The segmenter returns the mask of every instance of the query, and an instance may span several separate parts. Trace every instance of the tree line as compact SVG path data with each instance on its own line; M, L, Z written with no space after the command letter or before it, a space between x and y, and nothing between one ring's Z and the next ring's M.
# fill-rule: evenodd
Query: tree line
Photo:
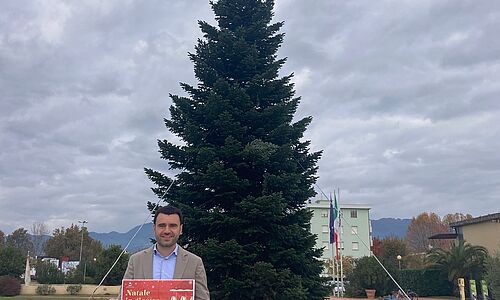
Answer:
M0 276L5 275L18 277L25 272L25 264L28 253L30 253L30 264L35 267L37 280L41 283L84 283L92 283L99 282L114 262L123 249L118 245L112 245L105 248L100 241L91 238L86 227L80 227L74 224L67 228L56 228L48 239L44 236L48 234L47 226L42 223L34 223L31 229L31 235L25 228L19 228L6 236L4 232L0 231ZM78 261L80 257L80 248L82 260L78 267L68 274L64 274L60 268L48 262L40 260L45 257L58 258L56 259L66 258L70 261ZM126 253L105 280L104 284L120 284L129 257Z
M489 253L484 247L469 244L463 241L450 240L433 240L427 239L432 235L450 232L450 223L470 219L472 215L458 213L445 215L442 219L436 213L422 213L412 219L408 227L406 237L389 236L382 239L374 238L371 250L384 266L405 289L411 289L421 296L438 296L453 295L458 296L457 278L465 278L467 283L471 278L479 282L484 279L489 287L490 294L500 297L500 248L494 253ZM356 260L348 257L344 259L344 264L348 266L344 273L349 283L347 290L348 296L356 297L364 296L364 289L376 289L379 296L383 296L399 289L373 257L365 257Z
M274 1L246 0L221 0L210 2L217 24L198 21L203 37L197 41L194 52L188 55L194 65L195 85L181 83L185 95L171 95L170 115L164 121L171 139L158 140L161 157L176 174L173 178L152 169L146 169L146 173L155 186L153 190L160 198L180 208L185 214L184 232L179 242L189 250L202 257L207 271L208 283L212 297L218 299L323 299L330 293L325 285L326 279L319 275L322 271L321 250L315 248L315 237L309 230L312 213L305 208L306 201L315 195L313 186L317 179L318 162L322 151L310 151L311 142L303 138L312 118L296 116L300 98L295 93L292 74L282 76L279 72L287 60L278 56L278 51L284 39L283 22L273 20ZM106 252L98 242L93 243L85 229L72 226L56 230L44 247L47 255L66 256L75 259L79 249L78 236L84 234L84 256L87 262L99 261ZM429 251L416 234L410 247L416 251ZM387 254L387 260L395 264L393 254ZM361 259L352 272L360 270ZM384 246L386 253L397 252ZM155 205L150 202L148 206L152 211Z

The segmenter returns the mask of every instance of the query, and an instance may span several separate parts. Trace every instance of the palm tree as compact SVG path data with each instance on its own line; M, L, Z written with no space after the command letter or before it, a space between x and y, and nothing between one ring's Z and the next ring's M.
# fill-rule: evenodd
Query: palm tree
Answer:
M435 248L431 250L427 257L431 263L431 267L441 270L446 275L448 280L454 284L456 288L458 278L472 278L484 272L484 262L488 255L486 248L469 244L462 241L458 243L453 244L450 250L446 250Z

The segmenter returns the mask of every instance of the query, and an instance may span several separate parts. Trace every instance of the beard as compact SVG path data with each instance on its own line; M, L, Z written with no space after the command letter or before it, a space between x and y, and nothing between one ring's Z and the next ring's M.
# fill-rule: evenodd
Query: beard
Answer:
M162 247L167 248L169 248L175 245L176 245L177 241L178 241L178 237L174 236L169 239L162 238L160 235L160 237L156 239L158 244Z

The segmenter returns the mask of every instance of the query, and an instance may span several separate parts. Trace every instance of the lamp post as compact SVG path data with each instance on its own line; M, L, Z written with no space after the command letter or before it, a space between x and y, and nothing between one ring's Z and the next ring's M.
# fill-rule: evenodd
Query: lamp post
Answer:
M81 229L82 233L81 238L81 243L79 259L79 266L81 263L82 258L83 242L83 237L84 233L83 228L84 228L86 223L89 223L85 220L81 221L79 221L77 222L82 224ZM84 276L84 281L85 279L85 274ZM85 269L84 272L86 271Z
M83 284L85 284L86 274L86 267L87 263L85 260L84 267L83 280Z
M401 270L401 262L402 256L401 255L397 255L397 257L396 257L398 261L399 270Z

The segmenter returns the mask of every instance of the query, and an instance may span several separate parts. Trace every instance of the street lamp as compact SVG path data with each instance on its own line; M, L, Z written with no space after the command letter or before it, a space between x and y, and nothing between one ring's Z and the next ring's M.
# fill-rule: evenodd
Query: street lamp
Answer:
M86 223L89 223L86 220L80 221L77 222L82 224L81 229L82 233L81 238L81 245L80 249L79 264L81 268L82 253L83 247L83 235L84 233L83 228L84 228ZM85 283L85 279L86 265L84 267L83 283Z
M398 261L399 269L400 271L401 269L401 262L402 256L401 255L397 255L397 257L396 257Z
M87 263L85 260L84 267L83 280L83 284L85 284L86 276L86 267Z

